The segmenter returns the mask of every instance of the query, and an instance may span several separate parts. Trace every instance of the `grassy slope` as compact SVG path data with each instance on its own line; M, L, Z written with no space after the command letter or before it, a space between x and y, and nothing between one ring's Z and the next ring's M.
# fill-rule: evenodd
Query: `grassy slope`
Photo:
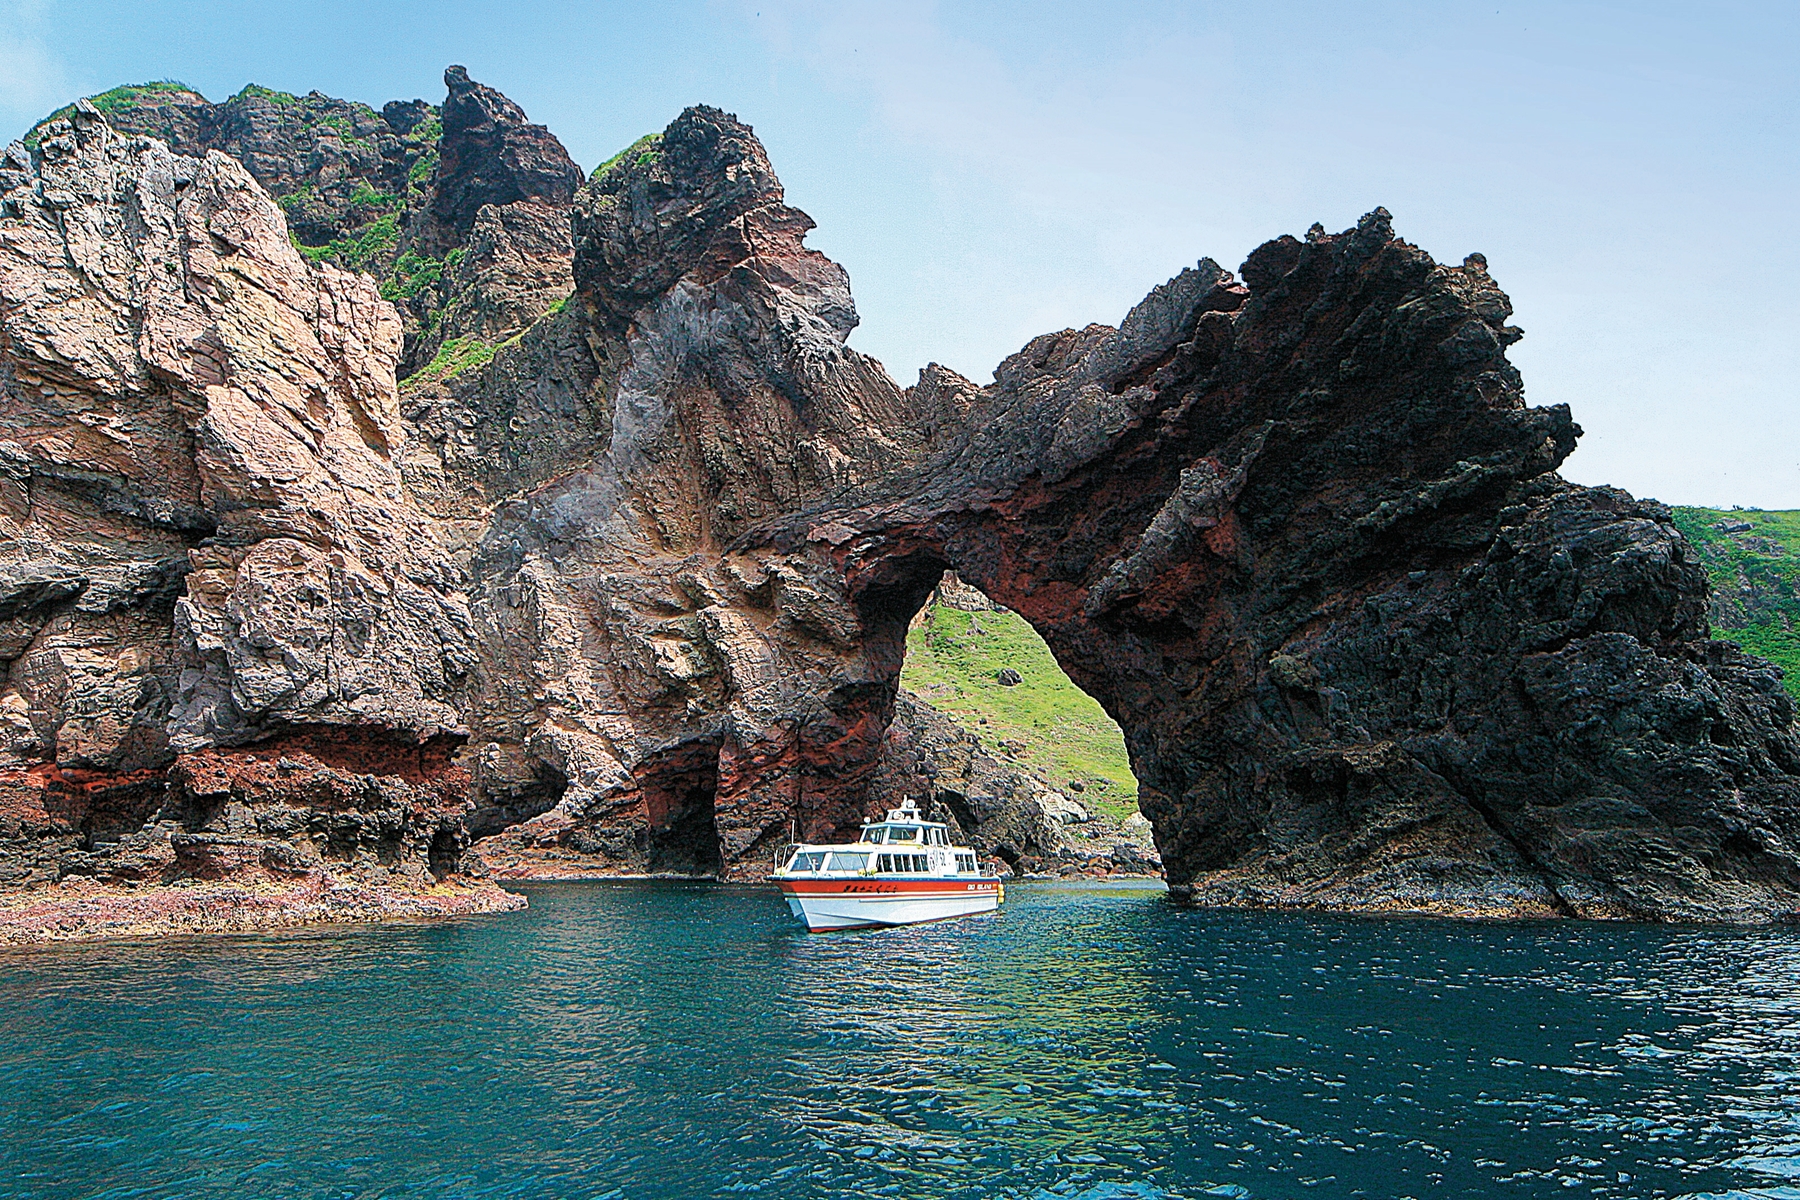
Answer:
M1800 511L1722 510L1683 507L1673 509L1676 524L1698 549L1720 599L1713 605L1714 637L1739 643L1749 652L1769 659L1784 668L1788 691L1800 699ZM1750 522L1754 529L1727 535L1717 527L1721 521Z
M1078 689L1059 668L1045 643L1021 616L1008 612L971 613L944 606L932 607L926 623L910 631L902 684L982 737L992 753L1001 755L1001 742L1022 743L1023 751L1013 757L1059 787L1076 778L1088 785L1082 799L1118 819L1136 812L1136 784L1129 768L1121 731L1093 699ZM1005 688L995 680L999 671L1010 666L1024 677L1020 685Z

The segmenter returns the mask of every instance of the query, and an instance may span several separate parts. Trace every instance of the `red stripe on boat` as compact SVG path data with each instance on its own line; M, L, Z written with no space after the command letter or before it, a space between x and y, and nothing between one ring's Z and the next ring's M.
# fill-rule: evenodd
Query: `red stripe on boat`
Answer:
M840 879L785 879L775 881L784 893L800 895L835 895L870 896L927 894L949 896L979 895L998 891L999 882L991 879L977 880L945 878L886 879L865 877Z

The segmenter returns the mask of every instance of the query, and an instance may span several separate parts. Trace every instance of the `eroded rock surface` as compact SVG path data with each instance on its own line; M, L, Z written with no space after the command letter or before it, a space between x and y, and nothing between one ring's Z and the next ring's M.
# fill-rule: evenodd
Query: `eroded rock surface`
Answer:
M1380 210L1343 234L1278 239L1253 253L1237 279L1207 261L1151 294L1120 326L1046 335L999 367L986 424L928 469L771 532L775 545L795 545L822 521L848 531L836 552L854 597L919 590L946 565L1034 623L1068 670L1122 725L1173 887L1205 903L1601 916L1764 919L1793 911L1800 878L1800 742L1775 669L1707 638L1705 580L1664 507L1605 488L1575 488L1552 474L1578 435L1565 408L1528 408L1507 358L1510 306L1478 255L1449 268L1395 237Z
M429 521L407 499L395 459L404 439L393 372L402 340L397 316L370 279L306 261L291 245L281 211L234 158L177 156L155 139L119 135L88 105L46 128L33 156L13 146L0 173L0 322L6 353L0 375L8 479L0 499L0 573L7 601L0 703L10 722L0 768L7 838L26 847L5 866L14 881L82 875L153 879L184 872L180 852L133 846L126 835L157 826L199 836L209 821L184 812L168 780L193 776L196 755L219 754L297 726L333 726L367 742L464 737L461 709L477 661L461 577ZM425 850L373 866L425 868Z
M1510 306L1478 255L1448 267L1395 237L1379 209L1349 231L1267 243L1234 276L1207 260L1156 290L1120 324L1045 335L1002 364L986 389L934 365L908 390L845 342L857 320L844 270L812 249L752 131L720 111L696 107L583 183L517 107L453 70L430 206L409 209L461 252L431 330L384 299L375 282L297 252L281 207L243 164L221 152L182 156L81 106L0 163L0 731L0 876L14 884L147 888L171 880L419 894L472 878L666 872L756 878L785 840L841 838L900 786L961 795L970 833L1047 862L1070 845L1076 802L1035 795L1031 812L918 711L891 727L906 626L947 569L1033 622L1072 676L1122 723L1170 884L1201 902L1467 913L1772 919L1800 903L1800 743L1774 669L1707 638L1705 580L1664 508L1554 475L1578 433L1566 410L1528 408L1507 357Z
M236 158L282 207L295 242L308 259L373 274L400 314L407 336L398 374L404 379L432 364L447 341L466 355L484 353L528 326L572 291L569 207L583 176L559 141L508 98L452 65L445 73L447 96L442 106L419 100L389 102L381 108L311 92L302 97L253 85L218 103L179 85L155 84L114 89L98 98L102 117L118 133L155 136L180 156L202 157L216 149ZM25 140L35 147L52 123L46 119ZM453 369L461 357L451 356L432 377ZM66 120L76 109L72 105L55 116Z

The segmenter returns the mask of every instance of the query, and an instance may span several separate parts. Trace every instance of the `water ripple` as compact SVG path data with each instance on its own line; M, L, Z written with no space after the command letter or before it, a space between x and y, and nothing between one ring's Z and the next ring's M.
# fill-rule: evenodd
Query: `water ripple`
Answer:
M1017 887L997 916L872 934L804 935L770 894L750 889L651 884L535 886L530 912L442 925L313 930L275 936L53 948L0 957L0 1198L149 1197L929 1197L1079 1200L1398 1196L1800 1197L1800 936L1791 932L1355 920L1181 911L1152 891L1097 887Z

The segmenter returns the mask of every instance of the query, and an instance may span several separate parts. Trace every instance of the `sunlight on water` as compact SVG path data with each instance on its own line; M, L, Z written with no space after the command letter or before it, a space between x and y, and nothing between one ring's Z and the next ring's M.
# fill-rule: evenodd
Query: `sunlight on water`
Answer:
M876 933L805 935L773 894L755 889L648 884L535 886L530 912L445 925L312 930L277 936L84 946L0 953L0 1197L1011 1197L1072 1200L1319 1196L1800 1196L1800 933L1360 920L1179 911L1156 890L1018 885L1001 915Z

